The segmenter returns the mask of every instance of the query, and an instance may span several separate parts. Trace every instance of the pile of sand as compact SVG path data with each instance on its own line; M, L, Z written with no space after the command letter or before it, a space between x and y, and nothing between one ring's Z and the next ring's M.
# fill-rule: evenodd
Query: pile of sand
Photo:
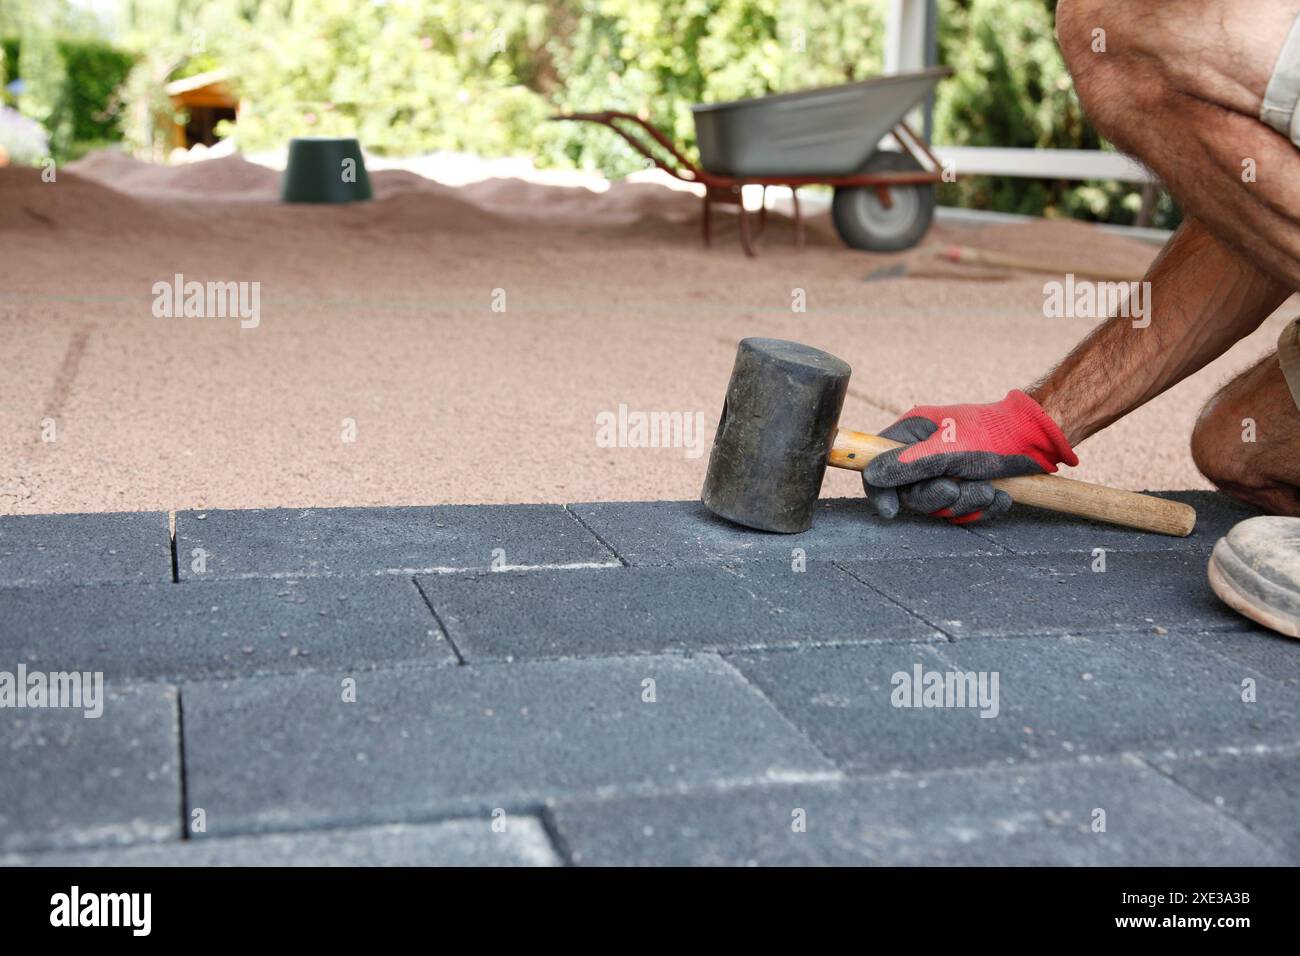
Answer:
M695 221L701 205L695 195L646 183L617 183L600 192L580 186L555 186L515 179L488 179L457 188L448 187L406 170L381 170L370 174L376 202L363 218L376 227L418 231L439 223L453 231L481 231L487 225L519 220L587 228L594 226L627 227L645 223L653 232L655 226ZM177 202L278 202L280 173L236 156L172 166L145 163L115 151L101 151L66 166L66 172L132 197Z
M146 231L171 231L176 224L167 215L166 209L63 170L56 171L55 182L47 182L39 169L20 167L0 168L0 231L67 236L70 231L85 235L128 234Z
M118 151L107 150L92 153L66 166L67 170L83 178L129 195L163 199L219 199L225 201L275 201L279 194L279 173L248 161L236 155L199 162L166 166L142 162Z
M577 224L622 226L647 221L678 223L694 220L700 213L700 200L692 194L645 183L613 183L607 191L598 192L579 186L551 186L514 179L491 179L461 187L458 191L468 200L505 218L564 222Z

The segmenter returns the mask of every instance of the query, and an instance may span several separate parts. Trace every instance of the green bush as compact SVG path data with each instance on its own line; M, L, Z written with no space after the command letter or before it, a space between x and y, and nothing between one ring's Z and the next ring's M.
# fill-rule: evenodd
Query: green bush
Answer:
M121 142L123 134L117 110L116 94L126 78L134 62L133 56L106 43L89 40L55 40L51 46L57 55L58 64L44 64L43 69L54 89L38 118L51 134L51 152L57 161L73 159L99 144ZM24 74L21 39L9 36L0 41L7 80L18 78L30 83L32 78ZM6 101L16 104L21 98L6 95Z
M66 107L70 116L73 141L121 141L122 135L119 116L115 109L114 95L125 80L134 63L135 57L108 44L91 41L61 41L59 47L68 77L65 98Z
M317 0L309 9L266 4L224 36L222 56L252 109L240 119L236 135L242 148L256 150L282 145L290 136L308 133L358 135L369 149L385 154L445 148L491 153L528 152L540 163L598 167L615 174L640 167L640 160L609 131L588 126L543 122L554 111L620 108L649 117L689 152L694 148L690 104L852 79L878 71L882 13L880 0L844 0L832 10L820 0L554 0L545 4L508 0L447 0L429 7L399 4L358 6L345 0Z
M956 145L1037 148L1110 149L1087 121L1054 38L1054 0L940 0L940 61L956 71L942 86L935 111L935 141ZM1063 216L1125 224L1133 223L1142 203L1139 187L1108 181L1089 182L980 176L941 186L940 198L945 204L1029 215ZM1166 201L1156 209L1155 225L1175 225L1180 214Z

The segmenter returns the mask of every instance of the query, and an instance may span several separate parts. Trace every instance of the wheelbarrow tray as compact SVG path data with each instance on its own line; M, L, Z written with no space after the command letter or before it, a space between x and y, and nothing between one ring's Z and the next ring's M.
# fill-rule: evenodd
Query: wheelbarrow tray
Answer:
M862 168L884 136L950 72L947 68L935 68L834 86L692 107L702 168L711 173L738 178L785 176L849 176Z

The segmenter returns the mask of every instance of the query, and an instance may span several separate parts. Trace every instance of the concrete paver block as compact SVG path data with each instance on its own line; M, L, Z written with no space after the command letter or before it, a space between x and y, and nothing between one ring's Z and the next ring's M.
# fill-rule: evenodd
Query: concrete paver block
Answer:
M0 851L12 852L180 838L181 792L176 689L165 685L103 686L99 717L87 717L88 707L0 708ZM90 703L83 690L82 705ZM32 683L28 673L29 700Z
M741 790L557 803L550 811L560 839L579 865L839 865L1111 866L1275 864L1281 860L1272 848L1223 815L1133 760L1087 765L1068 764L747 788Z
M455 657L413 581L398 576L369 576L364 578L231 580L184 584L0 589L0 660L19 661L47 670L102 670L109 679L173 680L252 675L324 668L369 668L399 662L454 663Z
M304 867L415 866L463 867L498 866L556 866L562 864L540 822L533 816L508 817L504 830L492 830L493 820L458 819L429 824L397 824L345 830L313 831L135 845L128 847L0 856L0 866L143 867L192 866L196 867L249 866Z
M577 572L565 570L425 576L418 582L459 652L468 660L559 658L901 640L944 640L944 636L830 563L808 563L801 572L779 565L677 568L646 567Z
M167 514L160 512L69 514L0 516L0 586L118 582L167 582L173 580Z
M617 564L616 557L559 505L451 505L426 507L345 508L185 511L176 516L176 544L181 581L231 577L286 575L360 575L388 571L488 569L496 565L521 566L573 564Z
M649 657L378 671L355 676L355 703L342 700L339 675L315 674L193 684L183 688L188 800L207 814L208 834L365 824L525 809L562 794L625 788L666 788L718 778L755 778L830 771L834 768L758 693L717 656Z
M883 645L735 654L727 657L826 753L843 766L856 771L929 770L1148 751L1183 752L1288 743L1300 736L1300 692L1206 652L1199 644L1176 635L1135 634L1032 639L1020 638L939 644ZM1243 701L1243 678L1254 681L1257 701Z
M969 555L1003 553L1003 548L960 527L921 516L905 516L891 522L873 515L864 499L824 499L819 501L811 530L800 534L784 535L745 529L714 516L698 501L584 503L567 506L629 565L673 565L761 560L789 564L794 549L801 548L808 560L887 560L944 555Z

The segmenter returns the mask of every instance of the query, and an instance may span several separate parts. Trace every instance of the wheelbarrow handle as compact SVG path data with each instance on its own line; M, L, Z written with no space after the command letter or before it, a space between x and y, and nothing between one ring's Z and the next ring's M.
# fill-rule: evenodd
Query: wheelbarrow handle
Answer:
M647 121L633 114L620 111L603 111L592 113L557 114L550 117L551 121L573 121L592 122L607 126L620 136L639 153L649 159L658 167L676 178L685 182L708 184L708 178L699 167L689 161L661 131ZM641 137L619 125L623 122L635 124L671 156L676 165L670 165L661 160Z

